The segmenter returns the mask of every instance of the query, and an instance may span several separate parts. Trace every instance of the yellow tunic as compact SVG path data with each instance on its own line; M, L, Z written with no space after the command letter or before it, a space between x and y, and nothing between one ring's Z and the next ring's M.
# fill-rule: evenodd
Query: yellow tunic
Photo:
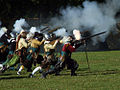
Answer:
M45 52L50 52L51 49L55 49L56 46L58 41L56 41L53 45L49 43L44 45L44 48Z
M20 50L24 47L27 48L28 46L28 45L24 38L20 38L19 42L18 43L18 50Z
M35 39L31 39L29 42L30 47L37 48L42 44L43 44L44 40L41 41L41 42Z

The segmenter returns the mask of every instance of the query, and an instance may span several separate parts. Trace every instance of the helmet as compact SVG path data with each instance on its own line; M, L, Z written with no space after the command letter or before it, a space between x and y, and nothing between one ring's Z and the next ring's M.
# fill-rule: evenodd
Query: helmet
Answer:
M38 39L36 40L42 41L43 37L43 34L41 33L35 32L34 37L32 38Z
M46 34L44 35L46 40L52 39L51 38L50 34Z

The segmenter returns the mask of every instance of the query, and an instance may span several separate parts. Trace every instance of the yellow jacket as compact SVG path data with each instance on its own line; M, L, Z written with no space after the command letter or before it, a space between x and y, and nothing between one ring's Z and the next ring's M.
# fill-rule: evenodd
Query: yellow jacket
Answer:
M44 40L41 41L41 42L35 39L31 39L29 42L30 47L37 48L42 44L43 44Z
M53 45L49 43L45 44L44 47L45 52L50 52L51 49L55 49L56 46L58 41L56 41Z
M20 38L19 42L18 43L18 50L22 49L23 47L27 48L28 46L28 45L25 39L24 38Z

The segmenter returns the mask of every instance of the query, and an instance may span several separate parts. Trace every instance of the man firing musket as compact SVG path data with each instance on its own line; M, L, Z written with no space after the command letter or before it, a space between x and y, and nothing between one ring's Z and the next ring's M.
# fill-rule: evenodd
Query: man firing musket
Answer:
M106 32L99 33L85 38L81 38L81 36L80 31L76 30L73 30L73 35L74 33L75 40L71 37L73 36L64 37L60 42L64 44L62 50L60 58L60 60L55 66L54 70L49 71L51 70L47 71L49 72L43 72L42 75L45 79L47 75L52 73L56 73L57 71L57 73L61 71L63 68L64 70L64 68L67 64L67 68L71 70L71 76L76 76L77 74L75 72L77 69L79 65L78 64L75 60L71 58L72 52L74 52L80 45L84 44L84 41L96 36L100 35Z

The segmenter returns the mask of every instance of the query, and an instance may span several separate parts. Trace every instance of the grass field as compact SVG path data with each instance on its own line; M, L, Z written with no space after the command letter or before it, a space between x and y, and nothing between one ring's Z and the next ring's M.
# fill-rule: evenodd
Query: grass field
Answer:
M119 90L120 88L120 51L107 51L103 52L89 52L88 54L90 66L90 70L89 72L84 52L79 52L73 53L72 58L74 58L79 63L79 67L77 71L78 76L71 77L70 75L70 71L65 69L66 70L62 71L60 76L48 75L47 79L41 79L39 73L36 73L34 78L27 78L29 74L25 71L23 71L21 76L16 75L16 71L6 71L4 74L0 75L0 90L39 90Z

